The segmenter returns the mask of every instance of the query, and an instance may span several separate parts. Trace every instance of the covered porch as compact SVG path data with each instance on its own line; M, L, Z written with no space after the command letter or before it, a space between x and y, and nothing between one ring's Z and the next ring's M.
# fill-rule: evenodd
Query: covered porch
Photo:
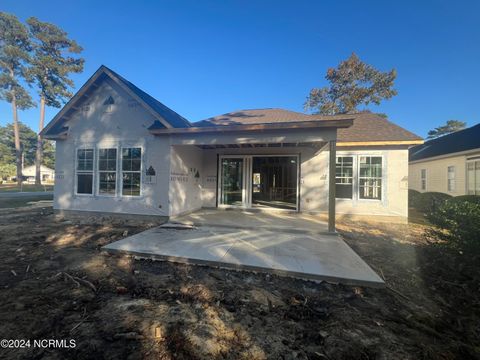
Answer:
M202 208L224 208L281 210L310 213L321 213L328 214L328 231L335 232L335 170L336 148L336 128L345 124L315 122L301 125L297 124L271 128L262 124L260 131L251 132L237 126L233 129L229 126L218 128L160 129L155 132L156 136L170 135L171 155L170 216L177 216ZM193 186L188 184L189 175L194 177Z

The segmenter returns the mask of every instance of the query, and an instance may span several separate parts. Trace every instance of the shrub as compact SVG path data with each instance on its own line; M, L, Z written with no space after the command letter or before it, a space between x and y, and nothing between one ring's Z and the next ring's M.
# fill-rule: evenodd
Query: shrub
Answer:
M447 242L447 244L457 249L480 251L480 203L465 201L461 201L457 199L451 199L438 206L431 212L427 214L427 218L431 223L444 231L434 231L434 235Z
M408 192L408 199L409 207L417 208L417 206L418 200L421 194L420 192L412 189L409 189Z
M448 199L452 198L450 195L442 193L436 192L432 192L418 193L416 194L412 192L411 196L413 199L411 205L413 207L421 212L425 213L429 213L435 211L435 209L444 203Z
M480 204L480 196L478 195L461 195L463 196L458 196L454 197L449 200L451 202L468 202L476 204Z

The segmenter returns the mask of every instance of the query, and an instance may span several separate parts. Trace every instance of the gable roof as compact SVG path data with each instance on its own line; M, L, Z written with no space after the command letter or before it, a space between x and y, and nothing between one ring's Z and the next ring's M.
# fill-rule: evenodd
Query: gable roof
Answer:
M349 127L339 128L337 131L337 142L341 145L356 145L349 143L402 142L412 144L417 144L423 142L422 138L407 130L374 113L365 112L352 114L334 115L313 115L275 108L268 108L266 109L260 109L242 110L228 113L192 123L192 127L217 127L237 125L268 124L294 122L326 122L334 120L353 120L353 125Z
M480 124L475 125L475 126L433 139L426 142L422 145L416 146L410 149L409 154L409 161L416 161L438 156L461 152L476 149L480 149Z
M111 79L121 87L155 117L161 126L166 128L185 127L190 127L191 125L189 121L154 98L106 66L102 65L87 81L79 90L56 115L42 131L41 134L47 138L52 138L64 134L68 128L64 126L65 122L73 111L76 111L75 105L84 96L96 86L96 82L103 80L107 77Z
M353 114L354 119L352 127L338 130L337 137L337 142L371 142L394 141L402 141L416 143L423 143L423 139L415 134L397 125L385 118L376 114L367 112L363 112L361 113Z
M135 94L154 110L171 125L176 128L185 127L190 127L191 125L188 120L177 113L136 86L132 83L116 73L112 70L105 67L110 72L113 74Z

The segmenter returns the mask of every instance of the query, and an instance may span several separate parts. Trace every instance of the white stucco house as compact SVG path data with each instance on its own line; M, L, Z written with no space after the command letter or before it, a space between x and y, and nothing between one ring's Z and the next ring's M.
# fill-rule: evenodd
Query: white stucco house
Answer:
M40 171L41 181L44 182L49 182L54 180L54 170L44 165L40 165ZM22 170L22 174L23 176L27 182L33 182L35 181L36 173L36 167L35 165L31 165L26 167Z
M310 115L279 109L264 109L236 111L197 122L190 122L105 66L101 66L45 128L42 133L45 138L56 140L56 157L54 201L54 210L65 212L99 212L172 217L202 208L230 208L272 209L329 214L329 229L335 230L335 214L383 215L406 219L408 211L408 147L423 142L421 138L378 115L367 113L330 116Z

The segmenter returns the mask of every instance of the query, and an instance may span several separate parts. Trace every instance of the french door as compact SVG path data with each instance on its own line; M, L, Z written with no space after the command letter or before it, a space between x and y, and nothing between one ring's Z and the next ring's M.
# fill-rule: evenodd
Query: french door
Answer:
M298 155L225 155L220 157L219 162L218 203L220 207L263 208L276 208L292 210L298 210L299 181L298 176L299 170Z
M220 199L219 204L224 206L241 207L250 207L250 186L249 186L251 175L251 158L244 156L222 156L220 159L220 173L219 193Z

